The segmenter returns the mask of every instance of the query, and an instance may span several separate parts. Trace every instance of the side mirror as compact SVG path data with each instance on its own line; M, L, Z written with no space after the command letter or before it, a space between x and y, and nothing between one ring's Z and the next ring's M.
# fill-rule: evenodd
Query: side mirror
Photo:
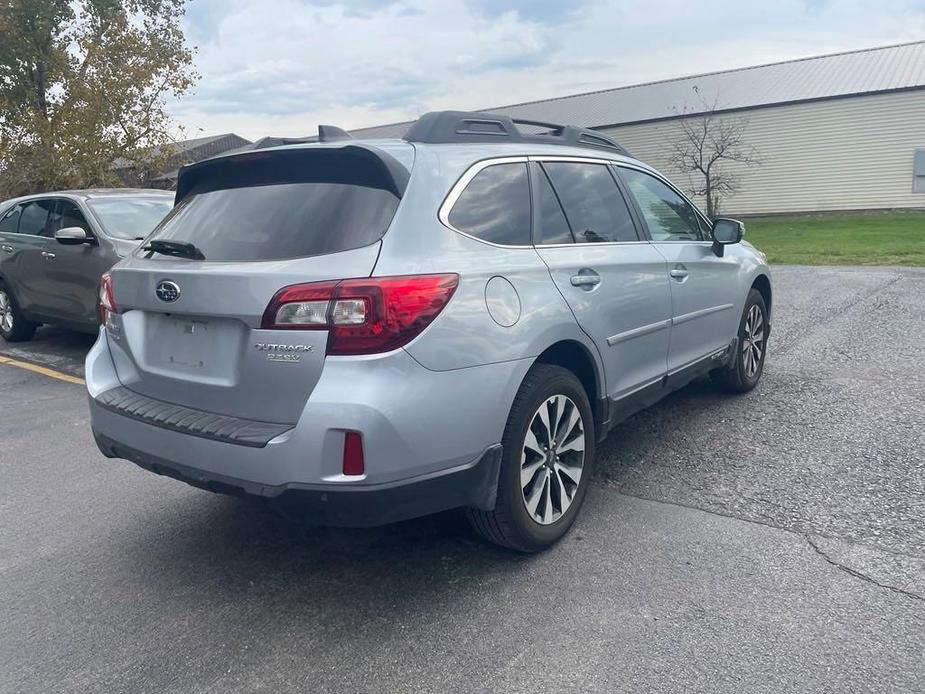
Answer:
M66 227L55 232L55 239L60 243L66 245L72 245L91 244L95 243L95 239L91 236L87 234L86 230L80 227Z
M724 246L739 243L743 238L745 230L744 224L740 221L728 218L716 218L713 222L712 230L713 244L713 251L719 257L723 257L724 253Z

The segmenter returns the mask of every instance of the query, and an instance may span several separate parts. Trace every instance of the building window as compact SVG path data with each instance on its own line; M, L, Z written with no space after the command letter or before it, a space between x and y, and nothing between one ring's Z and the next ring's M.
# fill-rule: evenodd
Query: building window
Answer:
M919 149L914 152L913 193L925 193L925 149Z

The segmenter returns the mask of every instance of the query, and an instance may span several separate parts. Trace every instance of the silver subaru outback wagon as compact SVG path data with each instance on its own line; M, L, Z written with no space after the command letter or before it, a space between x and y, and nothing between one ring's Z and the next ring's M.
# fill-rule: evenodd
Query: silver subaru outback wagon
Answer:
M401 140L355 140L336 128L321 126L317 142L232 154L183 168L173 210L136 251L104 276L99 293L105 321L85 364L93 430L101 452L212 491L261 497L284 515L327 525L368 526L463 507L476 531L491 541L522 551L538 551L561 539L576 518L593 474L595 446L615 424L703 374L732 392L752 390L762 374L771 319L772 289L765 257L742 239L743 224L731 219L708 220L669 181L599 133L566 126L523 125L504 116L442 111L422 116Z

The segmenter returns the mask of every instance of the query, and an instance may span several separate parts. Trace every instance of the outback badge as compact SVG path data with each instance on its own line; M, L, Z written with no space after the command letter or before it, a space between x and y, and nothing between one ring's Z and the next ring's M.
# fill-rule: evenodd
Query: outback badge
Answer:
M291 344L256 343L254 346L256 350L267 353L267 361L287 363L296 363L301 361L302 357L302 353L308 353L313 351L313 345Z

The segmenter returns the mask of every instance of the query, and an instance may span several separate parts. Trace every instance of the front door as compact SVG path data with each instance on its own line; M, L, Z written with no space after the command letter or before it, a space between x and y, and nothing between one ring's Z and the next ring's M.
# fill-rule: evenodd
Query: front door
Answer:
M665 260L651 245L640 238L627 205L607 164L561 161L547 161L532 165L535 207L535 244L553 279L583 329L597 345L605 368L607 394L615 400L651 385L657 387L666 373L671 304Z
M68 322L95 325L97 318L97 300L101 275L113 264L107 257L106 249L99 242L76 245L64 245L51 237L45 247L48 314ZM50 227L51 234L60 229L70 227L81 227L92 238L94 233L77 204L71 200L59 199Z
M637 169L621 167L620 173L646 225L653 245L667 262L672 305L672 323L668 364L669 372L673 373L693 364L728 346L736 332L738 321L731 292L739 265L734 257L719 258L713 252L708 230L691 204L665 182L654 176Z

